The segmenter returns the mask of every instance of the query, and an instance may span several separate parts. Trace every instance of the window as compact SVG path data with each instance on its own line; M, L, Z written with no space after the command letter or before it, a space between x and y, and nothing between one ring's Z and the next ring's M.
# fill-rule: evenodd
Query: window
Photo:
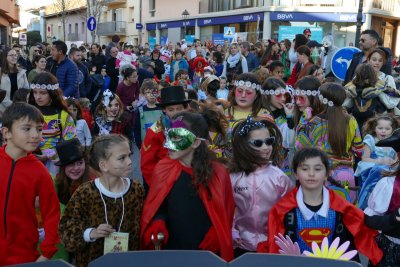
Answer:
M75 23L75 32L73 33L78 34L78 23Z
M69 34L71 34L72 30L72 26L73 25L69 24Z
M85 32L85 22L82 22L82 24L81 33L84 34Z
M235 8L241 8L250 7L251 5L251 1L249 0L235 0Z
M149 0L149 8L150 16L153 17L155 16L156 3L154 2L157 0Z

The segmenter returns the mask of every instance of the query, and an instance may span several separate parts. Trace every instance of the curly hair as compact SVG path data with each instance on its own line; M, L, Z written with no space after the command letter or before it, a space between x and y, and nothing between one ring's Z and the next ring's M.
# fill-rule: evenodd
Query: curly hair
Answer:
M385 120L391 122L392 129L393 131L398 128L400 127L400 119L399 117L389 113L387 114L380 114L373 117L367 120L364 124L362 128L363 136L367 135L367 134L371 135L375 137L376 136L375 129L377 125L379 120Z

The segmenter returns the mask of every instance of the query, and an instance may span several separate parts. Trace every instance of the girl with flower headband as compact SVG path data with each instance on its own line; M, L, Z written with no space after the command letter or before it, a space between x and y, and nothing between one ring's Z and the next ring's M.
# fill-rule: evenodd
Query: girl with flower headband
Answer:
M234 88L228 97L228 99L231 105L226 112L226 116L229 122L228 136L230 136L233 128L235 124L238 120L246 119L248 115L252 115L253 118L261 117L266 114L268 114L267 110L262 108L262 100L261 87L255 75L251 73L243 73L237 77L237 79L234 83Z
M230 176L232 184L236 206L232 231L233 243L235 250L235 258L247 252L255 252L258 243L267 240L266 231L269 211L276 202L294 187L294 183L284 173L277 165L281 163L280 151L282 144L282 137L278 127L271 116L266 119L259 121L254 120L249 114L247 119L236 125L233 132L233 157L230 169Z
M292 100L293 89L285 85L283 81L277 78L270 77L263 83L262 88L264 91L264 107L269 110L282 135L282 143L285 159L281 166L283 171L289 176L291 176L291 161L294 151L295 137L296 131L293 117L295 109L295 106Z
M131 129L130 125L129 116L124 113L124 106L122 102L118 96L107 89L107 90L103 92L101 100L96 109L95 114L95 124L93 130L93 135L96 136L107 135L112 133L115 134L122 134L130 140L132 139L131 133Z
M161 245L162 249L208 250L217 254L227 261L233 260L232 236L231 232L234 208L231 184L228 173L224 166L213 160L213 154L209 151L207 142L209 133L206 120L199 114L183 112L175 115L172 119L171 125L166 132L165 146L168 150L169 156L159 161L154 170L151 186L144 204L141 222L141 243L143 249L152 249L156 242ZM160 241L161 232L164 238Z
M319 90L319 98L325 105L324 111L312 117L305 126L300 128L297 134L296 147L298 149L305 147L317 147L324 151L328 154L331 164L331 173L329 181L337 185L335 182L339 182L339 186L345 187L350 196L350 200L354 203L356 199L356 193L353 166L355 156L360 158L363 146L358 125L354 117L348 114L343 110L342 105L346 97L346 92L343 87L335 83L324 83Z
M45 123L43 129L43 140L39 146L37 156L46 166L52 175L56 175L58 172L58 167L54 164L58 159L56 148L57 144L64 141L69 140L76 137L76 125L71 115L69 114L67 105L62 95L62 92L58 85L56 77L49 73L45 72L37 75L34 79L30 86L31 90L28 102L33 105L39 108L44 117Z

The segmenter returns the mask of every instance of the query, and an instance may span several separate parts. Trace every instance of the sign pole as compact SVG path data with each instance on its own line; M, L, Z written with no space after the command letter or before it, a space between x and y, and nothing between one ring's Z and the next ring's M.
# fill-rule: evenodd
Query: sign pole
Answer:
M359 7L357 17L357 24L355 40L354 46L357 47L359 47L359 43L361 34L361 28L363 23L362 21L363 15L362 17L363 5L363 0L360 0L359 3Z

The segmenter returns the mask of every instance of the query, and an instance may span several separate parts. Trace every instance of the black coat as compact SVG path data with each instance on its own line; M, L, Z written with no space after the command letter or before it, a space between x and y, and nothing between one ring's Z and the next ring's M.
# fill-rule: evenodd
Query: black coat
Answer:
M119 77L119 68L116 68L116 58L114 57L110 57L106 64L106 72L107 74L110 78L110 84L109 89L113 92L115 92L118 85Z

